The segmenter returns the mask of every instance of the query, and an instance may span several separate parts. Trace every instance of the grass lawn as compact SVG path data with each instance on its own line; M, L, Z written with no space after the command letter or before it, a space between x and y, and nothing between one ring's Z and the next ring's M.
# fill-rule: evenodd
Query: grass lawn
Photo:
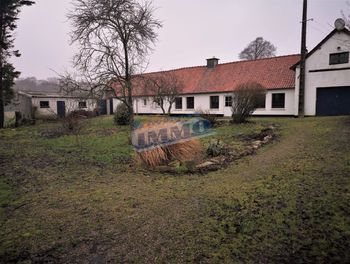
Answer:
M243 158L233 163L224 169L206 174L194 174L174 175L151 172L133 164L128 127L115 127L111 117L100 117L89 120L78 141L75 136L43 137L44 132L55 127L56 123L44 123L34 126L0 130L0 263L124 263L350 263L350 117L306 118L302 120L290 118L279 118L253 119L252 123L236 126L228 125L217 128L215 138L221 138L225 143L241 148L243 143L236 136L254 133L270 123L278 124L278 139L258 150L256 155ZM203 138L203 144L208 143L209 138Z

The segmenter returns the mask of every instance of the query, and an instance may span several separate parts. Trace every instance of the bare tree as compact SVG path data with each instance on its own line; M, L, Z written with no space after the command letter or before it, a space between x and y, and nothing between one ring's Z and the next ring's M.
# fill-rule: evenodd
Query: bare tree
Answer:
M76 0L72 3L74 7L68 17L72 24L74 29L71 34L72 42L80 44L80 51L74 58L74 65L78 71L81 81L91 85L85 85L83 89L88 90L91 94L105 90L114 91L115 96L123 102L128 108L132 117L133 115L133 105L132 101L133 89L132 82L133 76L142 73L145 69L147 65L146 58L157 38L156 30L161 26L161 22L153 17L154 9L149 1L145 1L141 3L135 0Z
M263 39L262 37L258 37L253 41L239 54L239 58L242 60L254 60L264 58L274 57L276 53L276 47L268 41Z
M346 14L342 9L341 13L344 20L348 29L350 29L350 14ZM348 0L346 3L349 8L350 8L350 3Z
M255 109L259 107L259 104L262 100L265 101L265 91L264 87L260 84L255 82L248 82L240 85L233 91L232 106L231 111L232 109L232 118L235 123L241 123L245 122L248 117L255 111Z
M72 74L68 72L61 75L59 73L59 78L58 83L59 91L67 95L77 96L80 100L85 99L93 99L97 100L101 98L106 92L104 88L107 85L105 84L94 83L92 79L87 77L88 78L79 78Z
M172 72L161 72L163 73L156 74L152 76L144 77L144 88L145 94L152 96L153 102L157 104L162 110L164 114L171 114L172 107L176 99L182 91L184 86L183 82Z

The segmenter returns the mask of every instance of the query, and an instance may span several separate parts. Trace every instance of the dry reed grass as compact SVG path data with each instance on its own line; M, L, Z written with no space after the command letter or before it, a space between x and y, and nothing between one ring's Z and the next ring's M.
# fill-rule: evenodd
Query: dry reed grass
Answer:
M182 162L192 161L196 161L200 159L204 153L202 145L198 139L190 139L190 140L179 142L174 144L166 145L159 146L142 152L137 152L137 159L142 163L147 166L154 167L167 164L171 162L176 160ZM148 123L143 125L139 131L142 132L150 129L155 128L159 129L163 127L168 127L173 124L176 124L176 121L162 120L156 123Z

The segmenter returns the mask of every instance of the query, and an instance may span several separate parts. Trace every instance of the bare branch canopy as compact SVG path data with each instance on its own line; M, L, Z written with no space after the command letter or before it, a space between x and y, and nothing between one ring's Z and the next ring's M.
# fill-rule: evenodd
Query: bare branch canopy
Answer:
M239 58L242 60L254 60L258 59L265 58L275 57L277 48L271 43L269 41L265 40L261 37L258 37L253 41L239 54Z
M176 98L181 94L183 90L184 84L174 73L170 72L163 72L153 76L144 77L144 94L150 94L153 98L153 102L157 104L162 110L164 114L170 115L172 107L175 102Z
M157 38L157 34L156 30L161 27L161 22L153 17L154 9L150 1L145 1L141 2L134 0L75 0L73 3L73 8L68 17L71 22L74 29L71 33L72 43L78 43L80 47L80 51L74 56L74 65L77 70L84 78L93 84L90 88L92 93L96 90L106 89L115 91L115 96L128 106L130 113L133 113L132 100L132 80L133 76L143 73L147 66L147 58Z

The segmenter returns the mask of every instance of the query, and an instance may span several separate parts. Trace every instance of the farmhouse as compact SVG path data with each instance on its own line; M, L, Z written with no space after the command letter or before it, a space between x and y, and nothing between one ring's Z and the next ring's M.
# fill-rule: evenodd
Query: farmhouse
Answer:
M38 118L51 118L64 117L70 112L77 110L82 110L91 111L95 110L97 105L95 100L77 96L69 96L59 93L32 92L22 92L18 92L19 108L23 118L29 119Z
M277 57L247 61L243 61L221 64L217 58L207 59L207 65L203 66L184 68L167 71L172 73L185 84L182 94L177 98L171 113L180 115L193 114L200 110L208 111L212 114L227 116L231 116L232 92L238 85L250 81L254 81L263 85L266 90L265 100L260 103L259 108L252 114L257 115L290 116L298 115L299 93L299 79L300 69L299 65L300 55L289 55ZM350 115L350 65L349 61L350 41L350 32L345 28L339 30L335 29L327 36L312 50L308 53L306 61L305 86L305 115L309 116L322 115ZM143 89L134 83L134 110L136 114L161 114L162 112L151 96L145 94ZM112 112L119 102L116 98L110 98L108 113ZM145 77L149 74L161 74L162 72L145 74Z

